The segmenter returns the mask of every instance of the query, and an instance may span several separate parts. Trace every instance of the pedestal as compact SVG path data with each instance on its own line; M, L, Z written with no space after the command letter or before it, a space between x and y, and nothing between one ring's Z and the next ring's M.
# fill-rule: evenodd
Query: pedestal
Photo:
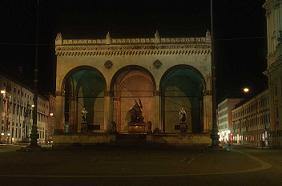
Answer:
M181 123L180 124L179 129L181 133L183 133L187 132L188 128L188 127L187 123L183 123L185 122Z
M145 133L145 123L130 123L128 126L128 132L131 133Z

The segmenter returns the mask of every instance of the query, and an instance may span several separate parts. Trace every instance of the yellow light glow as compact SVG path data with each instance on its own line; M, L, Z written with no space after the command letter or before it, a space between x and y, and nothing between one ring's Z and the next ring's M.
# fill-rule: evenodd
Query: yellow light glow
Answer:
M1 90L1 94L5 94L7 92L5 90Z
M51 112L50 115L51 117L54 116L54 113Z
M36 107L34 106L36 105L32 104L32 108Z
M246 93L247 93L251 90L247 87L245 87L244 89L243 87L243 92Z

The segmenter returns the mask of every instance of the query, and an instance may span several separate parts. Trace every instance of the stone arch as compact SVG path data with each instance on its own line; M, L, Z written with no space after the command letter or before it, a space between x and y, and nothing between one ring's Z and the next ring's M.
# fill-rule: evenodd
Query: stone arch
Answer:
M192 66L182 64L184 65L176 65L170 68L165 72L161 78L160 83L161 109L162 127L165 132L171 133L177 132L175 125L179 124L178 113L182 107L186 110L187 116L188 132L199 133L203 131L203 93L206 88L206 83L204 78L201 72Z
M144 122L154 122L154 113L155 107L154 96L156 89L156 84L153 76L146 68L135 65L130 65L122 68L118 70L115 74L112 79L111 86L111 92L113 96L113 121L116 122L118 132L128 132L128 126L129 122L128 111L131 109L135 102L135 100L137 101L141 100L143 106L143 110Z
M64 78L62 85L62 89L64 100L64 106L63 110L64 114L64 120L69 132L80 132L84 121L82 121L81 112L84 107L87 111L87 117L85 122L88 124L95 124L100 125L102 131L103 130L104 116L104 96L106 89L106 81L104 77L100 71L93 67L89 66L79 66L69 71Z

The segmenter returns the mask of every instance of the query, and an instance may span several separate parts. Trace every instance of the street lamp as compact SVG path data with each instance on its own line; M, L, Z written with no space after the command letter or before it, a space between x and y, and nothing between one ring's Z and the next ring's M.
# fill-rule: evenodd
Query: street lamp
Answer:
M216 120L216 106L217 108L216 100L216 65L214 49L215 49L214 44L214 36L213 11L213 0L210 0L210 15L211 33L211 71L212 79L211 77L212 85L212 128L211 133L212 147L218 147L219 142L218 129L217 123Z
M0 141L0 143L2 143L2 139L4 136L4 132L1 132Z
M246 87L245 86L242 90L244 91L242 92L246 94L250 92L250 88Z
M36 31L36 38L35 36L36 41L35 45L35 49L34 74L34 95L33 99L34 105L32 119L33 117L32 131L31 129L30 139L30 143L29 147L32 149L35 149L39 147L38 142L39 134L38 136L37 125L37 110L38 92L38 63L39 45L38 47L39 39L39 0L37 0L36 13L36 28L35 33Z
M8 131L7 136L8 136L7 139L7 143L10 143L10 137L11 135Z

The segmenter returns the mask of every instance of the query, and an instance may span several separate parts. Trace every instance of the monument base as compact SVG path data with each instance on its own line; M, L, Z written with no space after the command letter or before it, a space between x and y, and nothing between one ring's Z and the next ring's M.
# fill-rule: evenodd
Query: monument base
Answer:
M143 133L147 132L145 130L145 123L130 123L128 126L128 132L131 133Z
M188 131L188 127L187 123L183 122L180 123L176 125L175 126L175 130L179 130L181 134L182 133L186 133Z

